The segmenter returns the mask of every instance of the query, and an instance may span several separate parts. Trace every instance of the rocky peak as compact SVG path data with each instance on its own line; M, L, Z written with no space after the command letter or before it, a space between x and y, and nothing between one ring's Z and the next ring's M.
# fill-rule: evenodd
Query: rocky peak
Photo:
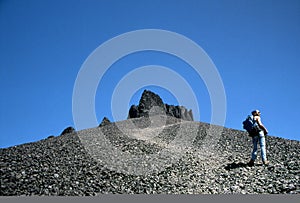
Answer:
M70 127L65 128L60 135L71 134L71 133L75 133L76 131L72 126L68 126Z
M193 121L193 117L192 110L188 110L183 106L177 106L166 104L165 105L160 97L160 96L148 90L144 90L144 91L139 102L139 106L133 105L132 105L129 111L128 118L130 118L149 117L149 115L166 115L189 121Z
M101 127L111 124L111 121L106 117L104 117L102 121L99 125L98 127Z

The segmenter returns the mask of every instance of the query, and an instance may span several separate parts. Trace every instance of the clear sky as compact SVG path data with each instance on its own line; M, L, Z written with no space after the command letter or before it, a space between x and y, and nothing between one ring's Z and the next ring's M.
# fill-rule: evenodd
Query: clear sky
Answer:
M215 65L222 79L226 95L227 106L225 127L242 130L242 121L252 110L259 109L262 113L262 120L271 135L300 141L299 114L300 93L299 95L300 58L300 0L255 0L251 1L241 0L150 0L23 0L0 0L0 85L1 89L0 110L0 148L41 140L51 135L59 135L65 127L74 126L72 111L72 98L75 81L81 67L90 54L103 43L121 34L142 29L161 29L177 33L190 39L203 48ZM191 68L181 60L171 55L152 51L145 51L129 55L115 62L105 74L98 87L95 102L97 118L100 123L104 115L112 120L111 99L114 89L123 76L136 68L153 64L167 67L175 71L190 83L199 102L200 117L194 119L198 121L211 122L211 104L208 91L200 77L196 77ZM164 102L171 104L178 104L178 97L161 86L151 86L146 88L160 94ZM138 102L144 87L140 87L135 93L127 106Z

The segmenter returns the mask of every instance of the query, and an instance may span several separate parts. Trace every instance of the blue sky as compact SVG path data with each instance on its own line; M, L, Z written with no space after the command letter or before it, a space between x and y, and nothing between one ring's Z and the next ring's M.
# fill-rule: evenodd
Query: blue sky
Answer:
M242 129L241 121L254 109L259 109L262 113L262 120L272 135L300 141L300 132L298 121L300 97L299 92L300 54L300 0L262 1L231 0L217 1L186 0L182 1L160 0L143 1L133 0L77 0L73 1L61 0L23 0L1 0L0 5L0 85L1 89L0 110L0 126L1 130L0 147L6 147L39 140L52 135L59 135L67 126L74 126L72 112L72 97L74 84L78 73L85 60L98 46L114 37L127 32L143 29L161 29L177 33L191 39L204 49L214 63L223 81L227 101L226 128ZM194 119L210 123L211 115L211 106L209 94L201 78L196 76L191 67L176 57L166 54L153 51L146 51L129 55L115 62L106 73L98 86L95 105L98 122L105 116L113 120L111 112L111 97L116 85L124 75L138 67L155 64L171 68L182 76L191 84L199 102L200 117ZM176 96L162 87L146 87L159 94L165 103L178 104ZM132 97L130 104L137 103L145 86L141 87Z

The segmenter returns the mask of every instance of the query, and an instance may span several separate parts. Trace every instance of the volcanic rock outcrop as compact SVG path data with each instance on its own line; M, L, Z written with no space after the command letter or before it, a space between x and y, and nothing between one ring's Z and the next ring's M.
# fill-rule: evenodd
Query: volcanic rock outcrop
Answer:
M111 124L111 121L106 117L104 117L102 121L99 125L99 127L103 127L103 126Z
M65 128L61 134L60 135L68 134L76 132L76 131L73 127L69 126L70 127Z
M170 116L184 120L191 121L193 121L193 115L192 110L188 110L183 106L177 106L166 104L165 105L160 97L160 96L150 91L146 90L144 90L138 106L134 105L132 105L129 111L128 118L134 118L147 117L157 115L165 115Z

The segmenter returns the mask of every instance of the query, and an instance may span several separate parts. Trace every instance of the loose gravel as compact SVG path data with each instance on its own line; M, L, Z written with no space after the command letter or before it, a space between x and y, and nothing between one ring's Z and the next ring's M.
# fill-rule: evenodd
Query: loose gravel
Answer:
M247 166L252 148L252 143L246 132L197 122L183 121L174 118L161 116L153 119L145 118L131 119L120 122L112 123L103 126L65 134L55 137L51 137L37 142L29 143L8 148L0 149L0 196L34 195L84 196L106 194L227 194L259 194L263 193L272 194L300 194L300 188L300 142L267 135L266 139L268 158L271 164L265 167L258 158L254 167ZM121 159L124 153L130 157L154 157L166 150L169 157L162 166L159 161L153 159L153 163L145 163L143 174L133 173L136 169L131 167L128 159L122 159L114 163L114 168L108 164L113 160L117 160L113 151L103 150L103 136L115 150L121 152ZM134 164L144 164L142 160ZM186 136L185 140L179 136ZM152 166L153 171L149 170Z

